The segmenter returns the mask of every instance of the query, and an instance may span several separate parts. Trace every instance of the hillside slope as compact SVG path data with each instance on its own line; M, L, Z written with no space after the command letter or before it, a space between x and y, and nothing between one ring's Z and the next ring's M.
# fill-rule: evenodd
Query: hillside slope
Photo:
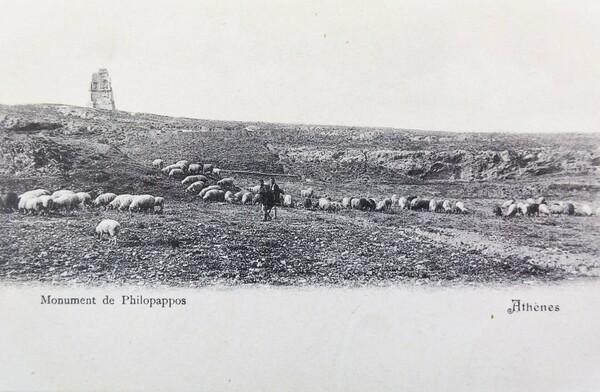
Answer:
M168 162L184 158L192 161L209 162L226 169L295 174L301 177L319 181L364 179L372 181L417 184L426 181L457 181L523 179L547 176L554 178L580 177L592 181L598 178L600 163L600 135L468 134L386 129L213 121L101 110L63 105L36 105L14 106L0 105L0 174L5 178L15 176L25 177L56 176L82 178L81 173L85 171L91 184L117 178L133 182L143 181L143 176L149 174L149 160L159 157Z

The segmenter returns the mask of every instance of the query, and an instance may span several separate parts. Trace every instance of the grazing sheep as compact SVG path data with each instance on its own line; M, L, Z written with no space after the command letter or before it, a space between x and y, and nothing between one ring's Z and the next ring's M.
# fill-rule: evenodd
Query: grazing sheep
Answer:
M385 200L383 200L376 203L375 211L380 212L384 211L387 207Z
M98 235L98 240L101 240L104 234L108 235L111 242L116 245L117 240L117 236L120 230L120 225L117 221L109 219L103 219L97 226L95 230L97 237Z
M592 216L593 215L593 211L592 207L587 204L586 204L581 207L581 211L582 215L588 216Z
M52 196L44 195L43 195L38 198L42 201L42 208L44 212L47 212L53 209L54 204L54 200L50 197Z
M253 198L253 193L249 192L244 192L241 199L241 202L243 205L248 204L252 204Z
M393 194L391 198L393 206L394 204L398 204L399 198L399 196L397 194Z
M121 208L122 202L126 199L131 198L134 196L130 194L121 194L116 197L108 204L107 208L110 210L117 210ZM131 201L129 201L130 205Z
M155 200L154 207L159 207L158 213L163 213L164 209L164 203L165 201L163 197L155 197Z
M0 195L0 210L7 211L14 210L12 209L17 209L19 201L19 199L18 195L14 192L7 192Z
M230 177L226 178L225 178L218 181L217 184L218 185L223 188L228 188L232 187L234 182L234 178Z
M237 192L233 195L234 201L235 202L240 202L243 196L246 191L241 190Z
M201 181L198 181L193 183L186 188L185 192L191 193L195 193L196 194L205 188L206 186L205 182Z
M506 201L500 206L503 208L508 208L508 207L516 202L514 199L511 199Z
M168 177L171 178L180 178L186 175L183 169L178 168L176 169L172 169L169 173Z
M181 181L182 185L188 185L199 181L208 182L209 180L206 176L202 175L191 175L193 176L188 176L186 177Z
M181 166L176 164L171 164L161 169L161 172L164 174L168 174L172 171L171 170L177 169L181 169Z
M31 197L26 200L25 207L25 212L33 214L34 213L39 213L41 212L43 208L43 204L42 200L38 197Z
M85 206L89 206L91 203L92 199L89 193L83 192L79 192L75 194L79 199L81 207Z
M96 207L106 206L117 197L117 195L113 193L106 193L99 195L93 202L93 206Z
M527 203L524 203L521 202L517 203L517 213L519 213L525 216L526 208Z
M303 202L303 206L305 209L309 209L312 208L312 199L308 198L304 198Z
M66 210L71 210L71 201L70 197L66 196L62 196L55 199L53 199L53 209L57 211L63 210L68 211Z
M349 197L344 197L342 200L342 204L343 208L350 208L351 206L351 200L353 200Z
M223 201L224 199L225 192L221 190L215 189L208 191L203 197L203 201L206 202L216 202Z
M177 162L174 164L178 166L184 171L187 171L190 164L190 162L186 160L181 160Z
M538 210L539 214L543 214L549 216L551 213L551 211L549 207L545 204L539 204L539 206Z
M452 208L451 203L449 200L444 200L442 204L442 208L445 213L449 213L452 212Z
M537 202L532 198L528 198L526 201L527 204L534 204Z
M438 203L435 199L431 199L429 203L429 211L432 212L437 212L437 207Z
M514 204L509 205L508 209L505 215L506 217L514 216L516 215L518 211L518 207L517 204L513 203Z
M401 209L405 209L409 207L409 203L407 198L403 196L401 197L400 197L398 201L398 205L400 208Z
M495 206L492 211L495 216L502 216L502 210L500 206Z
M221 188L221 187L217 185L213 185L205 188L197 195L201 198L203 198L204 197L206 193L212 190L220 190Z
M151 195L138 195L133 198L129 207L130 212L144 211L145 212L149 210L152 211L154 210L155 202L155 197Z
M358 198L352 198L350 201L350 205L352 209L360 209L360 199Z
M564 207L559 204L555 203L550 206L550 210L551 214L563 214L564 212Z
M283 196L283 200L282 205L286 207L293 207L294 203L293 202L292 196L288 194L289 195L281 195Z
M330 199L328 198L320 198L318 201L318 205L319 209L324 209L324 206L330 203Z
M234 195L232 191L226 191L224 197L225 201L232 204L235 202L234 197Z
M152 162L152 166L157 169L162 169L164 165L164 161L161 159L156 159Z
M221 173L221 169L217 168L213 168L212 171L212 175L213 173L216 177L220 177Z
M136 196L137 195L129 195L129 196L122 199L121 202L120 206L118 207L120 211L128 211L131 204Z
M309 198L313 196L314 190L311 186L310 188L309 188L305 190L301 190L301 197L304 198Z
M202 166L199 164L193 163L195 164L190 164L188 167L188 172L194 174L201 173L202 171Z
M464 214L468 213L468 212L463 202L459 201L457 201L454 206L455 212Z
M25 192L17 197L20 198L18 199L25 197L38 197L44 195L51 195L51 192L45 189L35 189L37 190L33 190Z
M74 192L70 190L60 190L52 193L51 197L54 199L64 196L69 195L75 195L75 192Z
M254 194L256 194L260 192L260 185L258 185L251 187L247 188L248 190Z
M546 204L546 199L544 197L540 197L536 200L537 204Z
M211 164L204 164L203 167L203 172L206 173L211 173L213 169L213 165Z

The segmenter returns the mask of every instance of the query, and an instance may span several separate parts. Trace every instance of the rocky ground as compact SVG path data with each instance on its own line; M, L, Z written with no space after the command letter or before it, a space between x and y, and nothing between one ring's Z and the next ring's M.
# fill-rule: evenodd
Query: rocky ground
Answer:
M200 286L209 284L340 285L385 285L400 282L447 285L561 281L565 279L593 279L600 276L600 216L559 216L504 219L492 216L491 208L506 199L545 196L550 202L563 200L600 207L600 137L596 135L561 135L459 134L405 130L383 130L209 121L104 111L60 105L0 106L0 188L19 192L34 188L69 189L85 192L148 193L165 197L167 206L164 214L132 214L90 209L45 216L27 216L16 213L0 213L0 279L4 281L100 285L117 283L145 285ZM345 196L389 197L393 194L463 200L471 213L466 215L444 214L394 209L386 213L367 213L347 210L336 214L300 209L282 209L277 220L264 224L253 207L218 203L206 204L183 192L181 184L154 171L149 163L157 157L169 162L180 159L213 164L225 170L247 170L292 175L278 177L283 188L294 196L311 185L316 195L340 199ZM102 218L114 218L124 226L117 247L94 238L94 228ZM240 187L254 185L260 176L231 173Z

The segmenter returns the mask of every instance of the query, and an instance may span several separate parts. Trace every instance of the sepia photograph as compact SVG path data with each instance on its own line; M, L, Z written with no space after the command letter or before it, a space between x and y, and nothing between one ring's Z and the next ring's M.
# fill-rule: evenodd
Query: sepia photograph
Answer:
M593 1L377 1L372 3L324 1L9 1L2 1L0 29L0 391L151 390L262 391L600 391L600 307L600 24L600 5Z

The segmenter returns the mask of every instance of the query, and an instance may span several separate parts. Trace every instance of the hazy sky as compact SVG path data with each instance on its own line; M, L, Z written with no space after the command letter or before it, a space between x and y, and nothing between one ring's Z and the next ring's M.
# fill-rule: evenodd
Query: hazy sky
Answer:
M600 1L377 1L119 1L0 1L0 104L65 103L84 106L88 103L91 74L104 66L112 76L117 109L201 118L376 126L465 131L533 131L600 132Z

